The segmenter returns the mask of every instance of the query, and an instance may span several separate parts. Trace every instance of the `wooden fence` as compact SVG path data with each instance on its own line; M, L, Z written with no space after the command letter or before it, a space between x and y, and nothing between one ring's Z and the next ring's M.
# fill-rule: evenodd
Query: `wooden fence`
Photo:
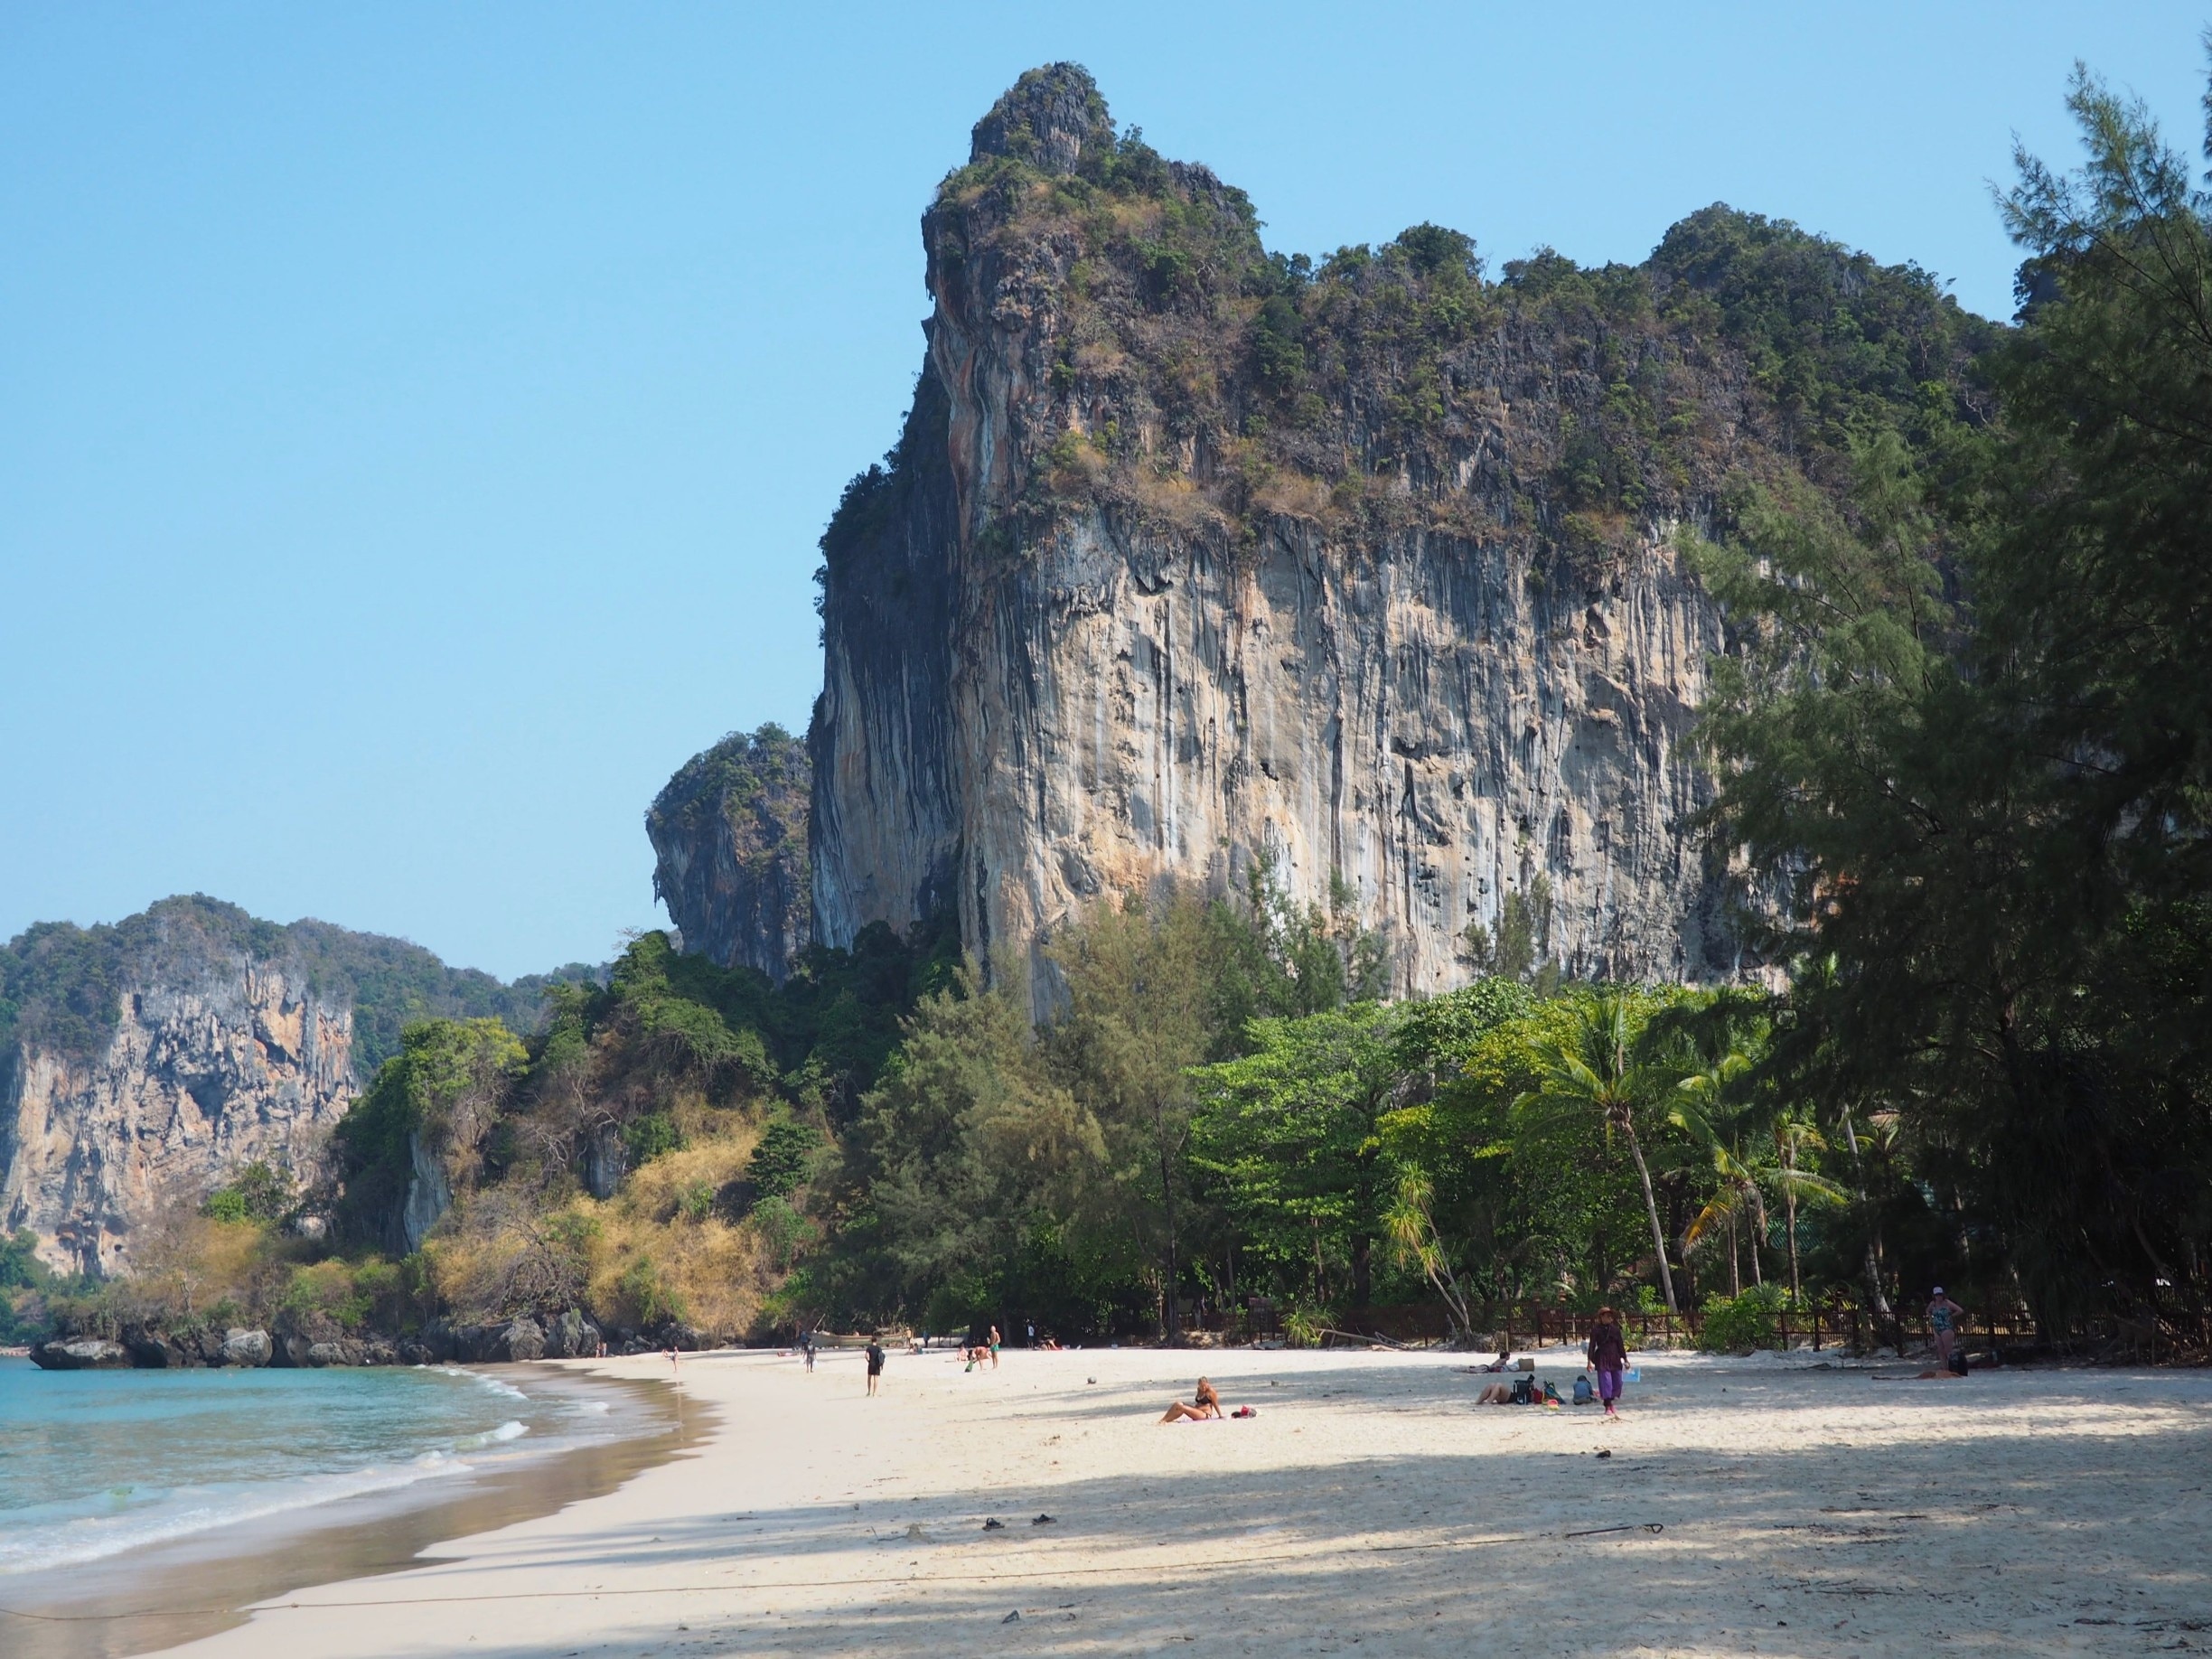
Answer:
M1927 1346L1933 1340L1924 1314L1915 1313L1880 1321L1854 1303L1841 1301L1776 1312L1775 1347L1862 1350L1877 1346ZM1493 1308L1485 1317L1493 1340L1516 1351L1565 1344L1578 1346L1587 1341L1595 1321L1593 1314L1525 1303ZM1448 1321L1440 1303L1429 1302L1339 1312L1331 1321L1340 1332L1371 1336L1399 1343L1438 1341L1448 1336ZM1283 1324L1278 1309L1260 1298L1241 1312L1186 1309L1182 1323L1186 1332L1212 1331L1231 1341L1279 1336ZM1620 1317L1631 1349L1695 1345L1703 1320L1694 1310L1677 1314L1629 1312ZM1969 1349L2035 1343L2037 1328L2024 1312L1970 1318L1962 1326Z

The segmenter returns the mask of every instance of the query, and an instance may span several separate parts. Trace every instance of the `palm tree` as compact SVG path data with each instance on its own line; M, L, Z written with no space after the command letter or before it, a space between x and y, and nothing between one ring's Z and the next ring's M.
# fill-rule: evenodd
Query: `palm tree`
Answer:
M1839 1204L1848 1201L1842 1187L1802 1167L1803 1154L1824 1148L1825 1143L1809 1120L1787 1109L1776 1113L1767 1127L1771 1149L1755 1134L1746 1147L1748 1111L1729 1113L1724 1098L1729 1084L1751 1071L1752 1060L1733 1050L1712 1066L1681 1080L1668 1120L1689 1136L1709 1159L1720 1186L1687 1231L1685 1243L1694 1245L1724 1221L1730 1234L1731 1289L1738 1288L1734 1237L1738 1216L1748 1214L1752 1233L1751 1261L1755 1285L1765 1283L1759 1248L1769 1233L1766 1193L1778 1193L1785 1205L1792 1298L1802 1294L1796 1221L1801 1200Z
M1740 1294L1739 1260L1737 1242L1738 1217L1747 1208L1752 1212L1755 1226L1751 1255L1754 1282L1763 1285L1763 1266L1757 1247L1767 1232L1764 1201L1753 1172L1736 1149L1739 1124L1732 1121L1726 1100L1733 1085L1751 1069L1753 1060L1742 1050L1730 1047L1701 1069L1692 1070L1677 1081L1666 1111L1667 1121L1687 1135L1718 1178L1719 1186L1684 1233L1684 1248L1695 1248L1723 1223L1728 1230L1730 1294Z
M1608 1145L1617 1134L1626 1142L1639 1176L1666 1303L1671 1314L1679 1312L1651 1176L1636 1124L1636 1110L1655 1092L1656 1075L1638 1061L1636 1051L1644 1021L1632 994L1607 988L1579 1002L1568 1033L1542 1045L1538 1052L1541 1083L1519 1099L1518 1107L1599 1120Z
M1776 1153L1773 1179L1784 1196L1793 1301L1801 1295L1797 1232L1797 1210L1801 1198L1839 1206L1848 1203L1848 1195L1841 1186L1801 1167L1804 1152L1824 1150L1827 1144L1809 1118L1787 1111L1776 1118L1772 1127Z
M1384 1226L1399 1263L1416 1262L1446 1302L1455 1338L1472 1329L1466 1297L1454 1274L1433 1217L1433 1187L1428 1176L1416 1171L1407 1171L1401 1178L1393 1203L1383 1217Z

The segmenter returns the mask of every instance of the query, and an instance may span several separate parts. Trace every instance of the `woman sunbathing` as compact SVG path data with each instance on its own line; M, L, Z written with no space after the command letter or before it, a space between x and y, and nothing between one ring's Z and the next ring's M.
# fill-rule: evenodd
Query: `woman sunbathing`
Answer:
M1194 1404L1186 1404L1179 1401L1174 1401L1159 1421L1164 1424L1183 1420L1201 1420L1223 1418L1224 1413L1217 1392L1205 1377L1198 1379Z

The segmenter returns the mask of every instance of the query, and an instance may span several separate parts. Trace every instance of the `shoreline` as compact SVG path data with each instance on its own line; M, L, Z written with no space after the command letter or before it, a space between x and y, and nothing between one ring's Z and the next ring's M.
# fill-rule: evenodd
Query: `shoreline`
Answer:
M674 1399L663 1378L599 1376L570 1364L465 1367L482 1376L545 1392L584 1394L605 1400L636 1429L566 1443L517 1440L478 1456L466 1473L243 1521L87 1561L0 1577L0 1647L13 1659L126 1659L208 1637L247 1621L256 1605L309 1589L405 1572L441 1543L549 1514L614 1491L642 1471L682 1456L711 1429L706 1414Z
M871 1654L896 1659L973 1650L1084 1656L1107 1652L1457 1654L1497 1645L1499 1631L1541 1631L1546 1650L1659 1654L1860 1655L1955 1644L2022 1654L2141 1651L2146 1634L2212 1625L2211 1505L2200 1471L2212 1457L2212 1374L2139 1371L1990 1373L1928 1386L1883 1386L1861 1368L1643 1354L1618 1424L1585 1409L1476 1408L1466 1357L1372 1352L1007 1351L1002 1367L966 1372L951 1354L892 1355L881 1398L866 1397L858 1354L825 1352L815 1374L770 1350L685 1356L684 1409L719 1414L693 1448L589 1504L435 1547L409 1570L265 1602L248 1622L181 1649L178 1659L386 1659L390 1654L522 1659L548 1654ZM1159 1426L1159 1411L1204 1367L1230 1405L1256 1403L1257 1420ZM619 1378L668 1374L644 1358L577 1364ZM1576 1356L1551 1349L1538 1371L1564 1386Z

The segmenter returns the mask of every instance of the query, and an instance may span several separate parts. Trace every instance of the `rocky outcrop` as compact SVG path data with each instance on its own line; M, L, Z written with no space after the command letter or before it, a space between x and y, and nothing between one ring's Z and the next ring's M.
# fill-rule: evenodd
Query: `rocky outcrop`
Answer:
M482 973L449 969L420 946L305 920L279 927L205 897L165 899L122 923L89 929L43 923L0 947L0 1232L26 1227L40 1235L39 1255L55 1269L106 1276L129 1268L135 1234L167 1206L193 1204L253 1162L267 1162L305 1187L323 1171L326 1137L383 1060L398 1048L402 1026L427 1015L499 1017L520 1030L533 1025L548 978L505 984ZM416 1202L413 1218L426 1227L450 1196L429 1188ZM577 965L549 978L581 980L596 972Z
M545 1325L543 1356L556 1359L595 1356L604 1334L595 1324L578 1310L570 1309Z
M130 1350L118 1342L98 1338L83 1337L49 1341L33 1346L30 1354L34 1365L50 1370L116 1369L130 1368L135 1363Z
M233 1327L226 1330L220 1347L222 1364L249 1368L268 1365L273 1356L273 1344L267 1332L261 1330Z
M408 1135L409 1177L399 1217L399 1228L407 1253L419 1250L425 1239L453 1204L452 1183L443 1159L426 1144L420 1131Z
M811 768L806 748L778 726L767 724L752 734L732 734L681 767L652 803L645 822L657 857L653 887L680 932L685 950L704 954L723 968L752 967L781 982L811 938L811 895L806 847Z
M235 949L164 964L173 970L133 975L118 991L116 1025L90 1053L26 1042L0 1068L0 1227L30 1229L41 1235L40 1255L55 1268L108 1276L128 1267L132 1235L168 1204L192 1202L251 1162L265 1161L307 1181L319 1173L324 1139L355 1096L351 1008L329 1001L288 965Z
M1263 254L1249 202L1208 173L1119 140L1087 75L1063 64L1028 74L976 127L970 165L947 180L923 223L933 311L914 406L891 463L856 478L823 540L825 681L811 730L813 936L827 946L953 908L971 951L1024 951L1090 902L1173 876L1239 891L1260 863L1293 904L1350 909L1386 943L1396 991L1436 991L1473 975L1469 928L1495 929L1508 895L1547 885L1551 953L1575 974L1708 980L1737 970L1726 866L1697 842L1691 819L1709 795L1689 736L1724 628L1682 551L1686 532L1724 521L1733 489L1806 471L1832 483L1849 409L1908 406L1924 381L1962 388L1968 320L1928 282L1771 222L1715 208L1677 228L1646 267L1588 274L1547 253L1487 281L1467 239L1429 225L1315 267ZM1756 362L1786 355L1815 389L1785 397Z

